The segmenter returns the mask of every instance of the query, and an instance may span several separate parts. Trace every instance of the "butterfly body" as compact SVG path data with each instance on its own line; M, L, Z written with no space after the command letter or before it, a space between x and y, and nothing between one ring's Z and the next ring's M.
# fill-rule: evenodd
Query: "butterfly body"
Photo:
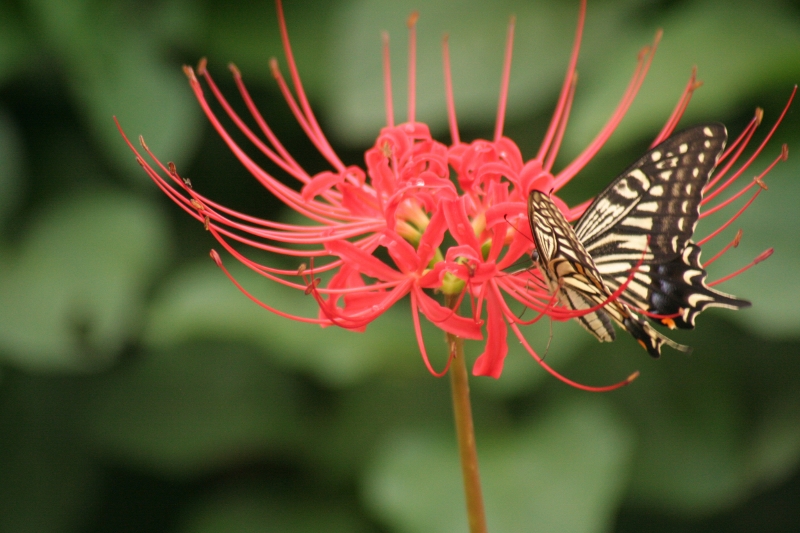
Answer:
M615 339L612 320L629 332L654 357L658 357L664 344L681 351L691 350L669 339L656 330L634 310L641 310L658 317L660 323L669 327L693 328L697 315L710 305L737 309L751 305L747 302L712 289L705 285L706 273L700 262L700 247L691 240L697 222L702 192L724 148L727 134L723 125L712 123L691 128L675 134L645 154L601 192L573 228L546 193L533 190L529 196L528 214L536 250L534 259L548 284L564 307L578 311L597 308L575 317L582 326L604 343ZM613 294L624 285L616 299Z

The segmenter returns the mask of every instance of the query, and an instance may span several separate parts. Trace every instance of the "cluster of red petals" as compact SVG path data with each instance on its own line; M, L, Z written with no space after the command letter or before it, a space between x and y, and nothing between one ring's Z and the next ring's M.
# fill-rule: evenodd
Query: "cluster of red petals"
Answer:
M277 0L278 15L293 91L273 60L270 68L301 128L330 165L330 170L311 176L286 151L255 106L235 66L230 69L257 130L253 129L233 110L202 63L197 70L185 69L194 93L211 123L238 159L268 191L309 220L303 226L252 217L224 207L196 192L171 164L164 165L141 143L154 165L149 164L128 141L138 160L155 183L175 202L203 224L230 254L264 277L314 296L320 307L317 318L292 316L254 298L228 273L216 251L211 253L215 261L245 294L266 309L292 319L360 331L406 295L410 296L413 319L422 356L431 373L438 374L429 362L422 337L419 314L449 334L466 339L485 340L485 348L473 367L473 374L499 377L506 354L508 328L545 369L567 382L589 390L607 390L629 382L631 378L607 387L588 387L571 382L546 365L527 342L519 328L546 315L563 321L580 313L558 306L535 268L509 274L507 269L533 250L525 203L531 190L558 191L588 163L613 132L631 104L647 72L660 37L642 51L628 87L604 128L577 158L556 174L552 169L566 126L576 84L576 67L586 8L582 0L572 55L554 114L538 155L526 162L515 143L502 135L511 58L514 23L509 28L494 140L460 141L453 100L447 39L443 40L445 85L452 143L448 146L433 139L426 125L415 120L415 15L409 20L410 36L408 121L394 125L387 37L383 39L388 124L365 155L365 168L343 164L321 131L305 95L291 51L281 3ZM731 170L762 119L759 111L751 123L727 150L703 201L705 205L744 174L773 132L736 171ZM259 152L300 183L289 187L259 166L229 135L204 91L209 90L224 113ZM289 256L305 263L296 270L283 270L258 263L239 252L234 243ZM740 191L702 213L706 215L725 207L755 186L751 199L722 227L701 242L713 237L732 222L763 189L762 177L786 154L785 147L778 159ZM698 84L693 73L673 113L654 142L654 146L672 133ZM568 220L577 219L590 202L571 208L553 195ZM522 320L514 300L538 313L533 320Z

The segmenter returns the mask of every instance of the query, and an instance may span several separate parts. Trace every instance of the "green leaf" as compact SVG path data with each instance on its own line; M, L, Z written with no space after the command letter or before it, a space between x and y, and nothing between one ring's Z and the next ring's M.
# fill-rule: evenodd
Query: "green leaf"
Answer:
M336 392L335 401L325 401L314 408L313 434L298 445L298 449L309 464L308 469L322 473L325 477L351 484L354 477L363 473L368 456L385 440L387 434L394 432L399 428L417 427L450 429L453 425L452 402L448 378L438 379L430 375L421 364L415 362L416 375L400 375L388 372L382 375L377 375L357 385ZM488 402L476 403L476 410L497 407ZM483 377L470 380L474 383L492 378ZM487 411L493 414L497 411Z
M31 370L66 370L91 369L105 365L115 358L124 344L136 336L141 325L145 289L154 273L163 266L165 253L169 250L163 216L153 206L132 196L109 192L98 192L62 200L40 212L22 237L19 249L8 257L0 279L0 344L6 361Z
M796 358L797 344L780 344L748 336L715 316L723 312L712 311L699 318L697 330L684 334L674 333L669 336L692 345L695 351L691 357L666 356L643 369L641 377L614 397L636 422L639 444L629 495L634 505L651 507L663 512L703 516L728 510L759 490L775 485L794 473L800 460L800 426L796 423L800 395L800 364ZM621 350L642 358L641 351L632 346L616 348L605 346L597 351L606 355Z
M247 81L277 87L270 71L269 60L276 57L285 78L290 79L279 31L276 9L273 2L261 3L239 0L235 2L219 3L211 7L210 19L214 22L210 25L206 45L211 65L235 63ZM294 57L300 71L303 86L310 97L321 97L327 89L326 76L326 55L320 52L321 46L326 47L327 34L336 34L338 30L332 23L332 13L340 2L333 0L299 0L284 3L287 27Z
M59 382L8 372L0 390L0 490L0 531L20 533L65 532L80 530L93 510L101 487L100 473L91 456L74 435L73 389Z
M287 449L301 431L298 414L298 391L295 382L276 372L251 349L230 345L205 343L183 346L172 350L147 352L135 363L125 365L97 380L83 392L87 439L95 449L130 464L155 469L169 475L183 475L201 473L228 466L247 455Z
M277 496L264 487L260 487L254 484L239 484L225 487L208 496L204 497L184 511L176 531L180 533L221 533L234 531L240 533L302 533L314 531L323 531L333 533L357 533L369 530L360 518L344 506L315 500L305 501L301 498L288 499L285 495Z
M21 178L23 163L22 145L16 125L3 109L0 109L0 222L15 208L21 194L23 185Z
M50 50L58 59L66 72L66 78L96 141L118 165L131 169L131 175L141 178L141 174L129 150L120 137L111 118L116 115L130 137L134 139L140 134L145 136L151 148L181 166L199 141L202 128L200 110L178 64L167 62L164 58L160 16L173 20L170 10L159 13L138 10L138 5L89 1L75 2L63 0L29 0L36 24ZM181 34L192 30L182 29L174 33ZM185 16L184 21L193 19Z
M536 530L574 533L607 531L611 524L627 480L629 458L633 450L631 434L627 427L601 399L593 398L567 402L551 408L519 431L508 435L482 437L479 430L477 437L489 529L496 532ZM367 503L379 517L398 532L453 532L466 530L466 517L456 444L446 434L435 432L420 433L406 432L389 437L373 459L365 474L363 493Z
M705 363L695 362L691 370L678 364L670 365L675 375L665 380L665 373L638 380L637 392L642 405L646 405L648 414L641 419L642 431L631 491L631 495L637 503L646 503L661 509L673 509L694 514L726 507L743 495L744 484L742 447L739 441L744 421L740 415L741 403L729 379L720 375L715 366Z
M751 440L752 444L746 457L749 476L752 485L758 487L769 487L785 481L796 472L800 461L800 426L797 422L800 418L800 395L796 388L790 391L784 390L774 397L774 401L761 411L762 416L756 425Z
M29 36L25 31L25 26L16 10L8 3L1 3L0 8L0 83L4 83L19 71L29 66L35 56L35 47Z

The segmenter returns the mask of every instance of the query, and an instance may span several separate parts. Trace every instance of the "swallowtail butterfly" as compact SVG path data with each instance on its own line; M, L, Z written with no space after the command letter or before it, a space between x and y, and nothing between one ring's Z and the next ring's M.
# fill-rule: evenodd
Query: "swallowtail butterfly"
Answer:
M654 320L671 328L693 328L697 314L712 306L736 309L750 306L750 302L711 289L705 284L706 272L700 261L700 247L691 240L698 219L703 190L723 151L727 137L724 125L712 122L676 133L644 155L599 194L573 228L546 193L534 190L530 193L528 204L529 221L536 248L532 257L552 291L556 293L561 304L575 311L604 306L577 317L578 322L603 343L616 339L612 321L624 328L654 357L659 357L663 344L687 353L691 348L674 342L660 333L634 310L641 310L660 317ZM627 282L627 286L615 300L611 295Z

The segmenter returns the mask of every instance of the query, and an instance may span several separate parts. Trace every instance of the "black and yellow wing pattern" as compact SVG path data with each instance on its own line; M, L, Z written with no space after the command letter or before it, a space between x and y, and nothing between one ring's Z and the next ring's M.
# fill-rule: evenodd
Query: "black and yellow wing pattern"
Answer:
M536 250L534 258L551 290L557 292L560 303L569 309L582 310L604 306L576 317L580 324L601 341L615 340L612 320L631 333L653 357L658 357L664 344L681 351L691 350L665 337L634 310L643 310L668 327L693 328L697 315L707 308L714 306L738 309L749 306L748 302L709 288L705 283L706 273L700 262L700 247L692 241L704 189L724 149L727 133L723 124L709 123L676 133L645 154L598 195L573 228L545 192L531 191L528 203L528 214ZM627 282L627 286L616 300L611 295Z

